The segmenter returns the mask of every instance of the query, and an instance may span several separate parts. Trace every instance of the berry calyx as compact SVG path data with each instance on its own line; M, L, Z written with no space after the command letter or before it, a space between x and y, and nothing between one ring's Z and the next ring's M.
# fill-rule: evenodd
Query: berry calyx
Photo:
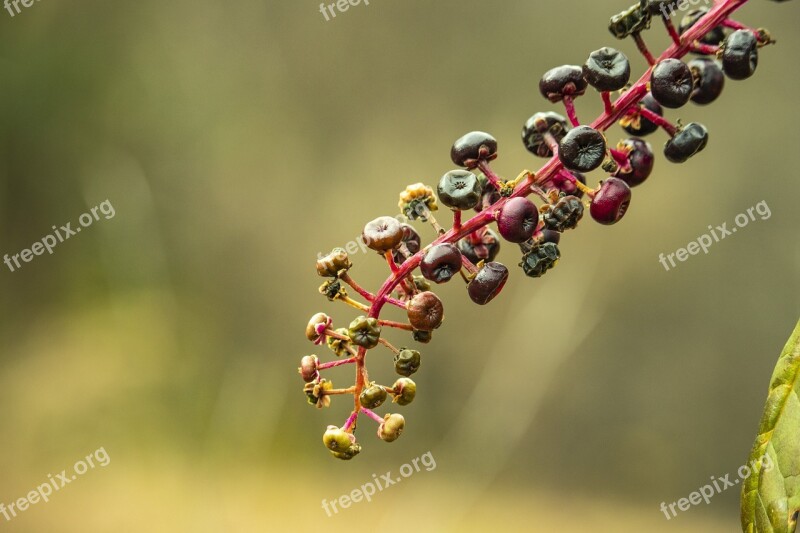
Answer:
M402 348L399 353L395 355L394 359L395 371L400 375L408 377L414 374L419 368L421 364L421 355L419 351L406 348Z
M590 205L590 213L593 219L602 224L607 225L615 224L624 216L627 211L630 202L631 194L631 190L627 183L619 178L611 177L604 181L599 190L595 195Z
M437 192L440 202L451 209L456 210L466 210L471 209L477 206L481 199L482 190L479 182L475 174L464 170L452 170L441 177L437 188Z
M409 321L415 330L426 331L431 331L439 327L443 321L444 315L443 305L439 297L429 291L425 291L417 294L410 300L407 306L407 313Z
M691 71L682 60L670 58L659 62L653 69L651 76L651 92L656 101L665 107L672 108L679 108L686 104L690 99L693 89L693 79Z
M455 141L451 149L451 159L456 165L470 169L476 168L481 161L491 161L497 157L497 143L496 139L487 133L479 131L474 131L464 135Z
M539 222L539 212L537 208L531 201L526 198L520 197L515 197L506 202L497 218L497 224L499 232L508 242L520 243L529 239L536 230Z
M386 216L382 216L368 223L364 228L362 234L362 238L364 242L369 248L382 254L397 247L402 240L403 232L399 221L392 217Z
M736 80L743 80L749 78L755 73L758 63L758 41L753 32L746 30L737 30L729 35L725 40L722 51L722 68L725 74L730 78Z
M462 264L462 256L456 245L449 243L443 243L431 247L426 253L420 264L421 271L424 278L438 284L443 283L448 281L461 270Z
M556 103L564 99L565 95L573 97L583 95L587 87L587 83L583 76L583 72L581 67L572 65L562 65L546 72L541 79L539 83L539 89L541 94L551 102Z
M582 68L582 75L587 82L598 91L616 91L624 88L630 79L631 70L628 58L621 52L613 48L606 47L593 51Z
M682 163L701 151L706 147L708 140L708 132L705 126L694 122L687 125L680 130L665 144L664 153L667 159L674 163Z
M500 293L508 278L509 273L507 267L500 263L496 262L490 262L484 264L473 279L472 279L467 287L468 293L472 301L479 305L484 305L488 303L496 297Z
M393 403L403 406L410 404L414 400L416 393L416 385L414 381L406 377L404 377L396 380L392 388L394 398L393 399Z
M627 133L636 136L645 136L658 130L659 126L651 121L643 117L639 111L642 106L656 115L663 116L663 108L653 97L651 93L647 93L640 102L640 106L636 107L620 120L620 124Z
M361 392L359 399L360 405L369 409L373 409L378 407L383 404L387 397L387 393L385 389L378 385L372 384Z
M691 95L691 101L700 105L706 105L711 103L717 99L724 88L725 76L721 67L716 61L709 58L702 57L693 59L688 65L692 73L694 80L694 88Z
M398 205L402 213L411 220L415 220L419 219L426 223L431 212L439 210L432 188L420 183L408 185L404 191L400 193Z
M405 421L402 415L396 413L392 414L386 414L383 421L379 426L377 433L380 439L386 442L394 442L402 433L405 426Z
M324 313L317 313L312 316L307 325L305 332L309 341L317 343L320 339L324 331L331 325L332 321L329 316Z
M606 155L606 142L604 136L597 130L589 126L581 125L570 130L559 144L559 159L567 169L582 172L588 172L597 168L601 165Z
M554 243L548 241L543 243L536 243L528 252L523 255L520 265L527 276L535 278L541 277L549 270L554 267L560 257L560 252L558 246Z
M350 324L348 330L349 336L354 344L368 349L372 349L378 345L381 333L381 327L377 319L369 317L361 316L353 320Z
M566 230L575 228L582 217L584 212L584 205L576 196L570 195L558 199L555 204L545 206L543 213L543 221L547 229L562 232Z
M620 169L613 175L623 180L631 187L639 185L645 181L651 173L655 162L655 157L651 145L642 139L635 138L632 138L621 141L618 145L618 150L626 154L629 165L628 169Z

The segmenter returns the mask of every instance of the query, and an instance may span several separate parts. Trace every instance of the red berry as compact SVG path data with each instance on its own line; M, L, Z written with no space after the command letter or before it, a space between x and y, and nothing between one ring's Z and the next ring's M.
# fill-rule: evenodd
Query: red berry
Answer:
M490 262L485 264L469 284L467 288L470 298L477 304L484 305L490 302L501 291L507 280L508 276L508 269L500 263L494 262Z
M624 181L618 178L611 177L604 181L601 187L592 200L590 207L590 214L598 223L609 225L618 222L625 214L629 206L631 195L631 189Z
M536 230L539 222L539 212L536 206L528 199L521 197L516 197L507 201L497 218L498 229L501 235L509 242L520 243L530 239L533 234Z
M653 168L655 159L651 145L642 139L631 138L625 140L620 143L619 148L624 151L628 151L628 159L630 167L629 171L623 173L621 169L613 175L623 180L631 187L637 186L645 181L651 173Z
M420 264L421 274L427 279L436 283L443 283L448 281L461 270L462 264L462 256L455 244L447 243L443 243L431 247L426 253Z

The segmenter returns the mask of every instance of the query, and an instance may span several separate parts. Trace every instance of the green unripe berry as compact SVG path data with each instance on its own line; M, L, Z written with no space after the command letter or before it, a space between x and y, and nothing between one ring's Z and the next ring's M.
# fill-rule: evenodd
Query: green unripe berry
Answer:
M377 319L360 316L353 320L349 326L348 335L356 345L369 349L376 347L379 341L381 332L381 327Z
M331 424L327 429L323 436L323 442L328 449L335 452L340 452L348 450L353 443L352 436L340 428Z
M363 390L359 397L360 404L364 407L370 409L376 408L383 404L387 397L387 392L383 387L373 384Z
M403 348L394 358L395 369L398 374L408 377L415 373L418 370L421 363L421 356L419 351Z
M386 414L383 421L380 425L377 433L379 438L387 442L392 442L400 436L404 428L405 423L404 418L402 415L395 413L393 414Z
M400 378L393 385L394 398L393 402L403 406L410 404L414 400L416 393L416 385L414 381L406 377Z

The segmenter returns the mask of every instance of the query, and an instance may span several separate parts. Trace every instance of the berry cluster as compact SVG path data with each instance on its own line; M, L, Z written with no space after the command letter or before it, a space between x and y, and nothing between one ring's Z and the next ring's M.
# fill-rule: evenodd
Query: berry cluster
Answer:
M475 130L454 141L450 155L457 168L442 175L435 189L417 182L400 193L399 210L410 221L430 222L438 237L425 247L416 228L391 216L382 216L364 225L362 238L367 246L385 259L392 274L375 294L363 289L349 274L353 264L345 250L338 248L317 262L317 273L326 279L319 291L331 301L341 301L362 312L345 327L334 328L332 319L322 312L312 316L305 333L311 342L328 347L338 358L323 364L315 354L302 357L300 369L309 403L325 408L333 395L351 395L355 407L342 427L328 426L322 441L335 457L349 460L362 450L354 435L358 417L362 414L378 422L377 436L388 443L398 439L406 424L400 413L377 414L373 411L392 397L392 403L402 407L414 401L417 386L410 378L421 366L421 352L407 347L396 348L383 335L384 327L407 331L417 343L428 343L444 318L444 306L431 287L462 277L471 301L485 306L499 294L509 278L509 268L496 261L502 240L519 245L522 254L519 265L526 276L538 278L554 267L562 255L559 246L561 234L578 226L588 206L590 217L602 225L616 224L627 214L631 199L631 188L642 184L651 174L655 159L651 145L641 138L662 129L669 135L663 149L666 159L681 164L705 148L709 132L702 124L673 125L664 115L664 108L677 109L691 101L702 106L719 98L726 78L737 80L748 78L757 69L759 48L773 42L767 30L749 28L729 17L748 0L720 0L710 9L701 8L687 14L676 29L661 0L643 0L612 18L608 29L619 39L631 37L650 66L640 79L632 84L629 58L615 48L605 47L590 53L583 65L562 65L546 72L539 82L539 91L546 100L564 105L566 117L549 110L532 115L522 129L522 143L533 155L550 159L538 172L522 171L514 180L503 180L489 165L498 155L498 142L489 134ZM394 353L394 367L399 377L390 387L370 381L365 364L367 352L380 346ZM600 94L606 111L590 125L580 123L574 102L590 88ZM659 15L673 43L657 60L648 49L641 35ZM356 365L356 384L339 390L320 375L323 370L348 364ZM631 137L610 148L605 133L617 121ZM408 321L396 322L379 318L385 304L402 309ZM432 216L442 205L453 213L453 225L447 231ZM600 169L608 175L595 188L589 186L585 174ZM462 223L463 212L476 211L477 215ZM698 56L687 63L680 59L690 52ZM350 289L367 303L349 297ZM539 206L527 198L529 194L541 200Z

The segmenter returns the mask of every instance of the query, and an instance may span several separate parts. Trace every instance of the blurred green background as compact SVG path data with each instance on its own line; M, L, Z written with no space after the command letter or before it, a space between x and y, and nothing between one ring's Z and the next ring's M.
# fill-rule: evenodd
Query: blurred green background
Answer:
M508 178L543 163L527 154L518 138L522 123L536 111L558 109L541 98L535 84L546 69L564 63L582 63L590 51L609 44L625 50L639 74L645 66L629 42L617 43L605 23L626 1L370 1L326 22L313 1L221 2L38 2L13 18L0 10L0 253L14 254L108 198L117 213L13 272L0 272L0 502L10 503L101 446L112 460L1 526L2 531L341 531L403 527L424 531L737 531L738 491L731 489L667 522L658 505L687 496L714 476L733 475L750 451L774 362L800 313L796 140L798 5L753 0L737 18L772 30L780 43L763 51L755 78L728 86L717 104L668 112L670 118L704 122L712 132L708 149L685 166L668 165L660 155L663 133L649 137L659 155L653 177L637 190L625 221L609 229L587 220L563 239L561 264L541 280L526 279L516 267L518 253L507 244L499 259L514 268L504 295L486 308L472 306L457 281L440 288L448 319L424 351L417 400L405 409L407 432L392 446L378 440L368 419L358 429L364 452L350 463L332 460L319 440L327 424L343 424L351 403L340 397L324 412L306 405L296 368L301 356L317 351L302 334L313 312L328 311L340 327L356 314L317 295L316 255L354 239L368 219L396 212L397 193L413 181L433 183L450 168L449 147L455 138L472 129L489 130L501 143L495 168ZM764 199L773 213L668 272L656 260ZM328 519L320 500L331 500L429 451L438 465ZM355 254L353 277L371 289L386 277L385 265L371 254ZM394 379L389 354L370 357L371 376L388 384ZM601 110L599 97L577 103L586 122ZM353 372L348 368L331 372L335 385L348 386ZM655 50L667 43L658 27L646 37ZM612 143L625 136L617 127L608 134Z

